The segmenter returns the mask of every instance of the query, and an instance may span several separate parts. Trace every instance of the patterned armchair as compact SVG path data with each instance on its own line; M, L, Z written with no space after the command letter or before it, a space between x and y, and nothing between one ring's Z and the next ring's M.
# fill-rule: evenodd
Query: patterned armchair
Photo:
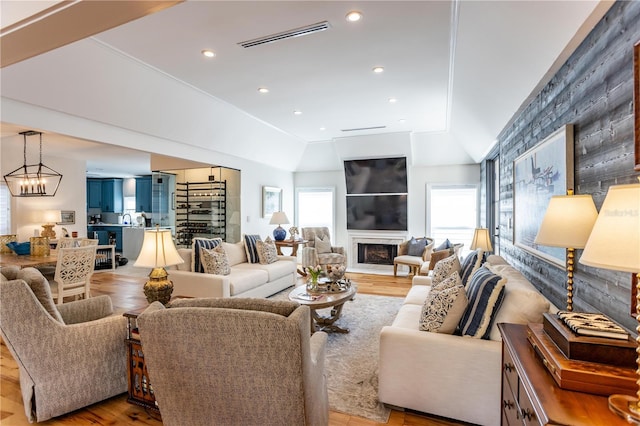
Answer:
M326 270L326 265L337 266L346 266L346 256L344 248L331 245L329 229L326 227L309 227L307 228L302 228L302 236L304 240L308 241L302 251L302 264L303 270L309 267L321 266ZM317 243L316 238L319 240Z
M323 331L310 334L310 309L295 302L245 298L194 298L174 301L169 309L155 301L137 319L149 376L164 425L303 425L322 426L328 424L328 398L324 367L327 336Z
M100 296L56 306L51 296L49 285L44 277L34 268L3 267L0 276L0 331L4 342L18 365L20 380L20 386L25 413L29 422L41 422L123 393L127 391L126 352L124 341L126 337L126 319L121 315L113 315L111 300L108 296Z

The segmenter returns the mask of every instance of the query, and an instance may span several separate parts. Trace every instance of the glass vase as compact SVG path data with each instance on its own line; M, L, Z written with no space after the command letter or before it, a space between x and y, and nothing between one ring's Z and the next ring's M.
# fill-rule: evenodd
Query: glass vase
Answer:
M318 278L316 277L311 277L307 282L307 292L318 292Z

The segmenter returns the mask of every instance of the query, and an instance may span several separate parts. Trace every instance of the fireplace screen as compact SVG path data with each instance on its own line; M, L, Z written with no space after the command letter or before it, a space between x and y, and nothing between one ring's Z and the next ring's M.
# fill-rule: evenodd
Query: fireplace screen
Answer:
M358 243L358 263L384 265L393 265L393 260L397 255L397 245L393 244L380 244Z

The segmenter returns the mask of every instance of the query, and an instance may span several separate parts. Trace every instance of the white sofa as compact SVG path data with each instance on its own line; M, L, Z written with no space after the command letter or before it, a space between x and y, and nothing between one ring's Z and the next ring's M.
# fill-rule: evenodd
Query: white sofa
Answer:
M504 298L491 329L490 340L485 340L462 336L420 331L420 318L423 304L430 290L431 276L414 276L413 285L392 325L383 328L380 335L379 370L379 401L392 406L406 408L481 425L499 425L501 417L501 340L496 324L502 322L519 323L542 322L542 313L547 312L557 312L556 308L529 283L524 276L500 257L493 255L486 260L492 270L506 279Z
M270 296L288 287L295 285L297 264L296 257L288 256L278 256L278 261L270 264L248 263L243 242L231 243L221 242L222 246L227 254L231 271L230 275L222 275L192 272L191 267L192 249L178 249L184 263L168 269L169 278L174 284L173 295L191 297L250 297L261 298Z

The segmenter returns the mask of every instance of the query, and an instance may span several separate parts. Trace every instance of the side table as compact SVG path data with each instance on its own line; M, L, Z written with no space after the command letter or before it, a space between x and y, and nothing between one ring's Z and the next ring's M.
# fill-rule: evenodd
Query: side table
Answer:
M279 255L283 255L281 248L284 247L288 247L292 249L290 256L297 256L297 251L299 246L304 246L309 240L294 240L288 239L290 240L275 241L278 256ZM308 274L298 267L297 271L300 276L305 276Z
M159 409L156 402L152 386L149 379L136 322L138 315L144 311L144 309L127 311L123 314L127 319L127 338L125 342L128 352L128 365L127 369L128 375L128 395L127 402L138 405L159 414Z

